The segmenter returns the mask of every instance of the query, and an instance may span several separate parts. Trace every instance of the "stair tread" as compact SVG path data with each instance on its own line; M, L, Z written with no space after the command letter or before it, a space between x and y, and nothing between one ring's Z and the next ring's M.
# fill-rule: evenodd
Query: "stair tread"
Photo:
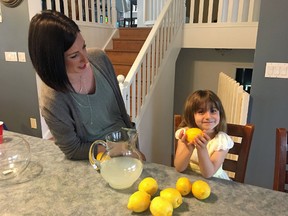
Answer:
M113 65L126 66L132 66L132 63L124 62L115 62L117 63L113 63Z
M122 52L135 53L139 53L139 51L138 50L134 50L120 49L105 49L106 52Z
M136 27L138 28L119 28L120 32L119 33L119 38L113 38L113 47L115 48L108 49L104 49L107 54L113 65L115 72L116 75L122 74L126 77L138 54L146 40L151 28L140 28Z
M123 27L119 27L119 29L131 30L144 29L150 29L151 31L152 27L141 27L133 28Z
M120 39L121 37L124 38L135 38L137 39L142 38L140 39L144 38L148 38L147 37L149 34L152 28L148 28L142 27L144 28L119 28Z
M145 38L113 38L113 40L118 41L132 41L130 42L134 41L132 42L137 41L144 41L147 39Z
M117 29L120 29L118 30L131 31L139 31L140 30L151 31L152 28L150 27L143 27L131 28L121 27Z

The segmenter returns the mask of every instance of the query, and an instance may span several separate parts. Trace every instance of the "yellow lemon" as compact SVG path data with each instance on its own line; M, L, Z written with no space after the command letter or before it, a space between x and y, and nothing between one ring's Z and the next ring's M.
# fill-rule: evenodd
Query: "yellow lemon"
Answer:
M111 156L106 155L103 157L102 157L104 153L105 152L99 152L96 157L96 160L103 161L111 158L109 157Z
M176 183L176 189L180 192L182 196L186 196L187 195L191 192L191 188L192 184L190 180L186 177L182 177L178 178L178 179Z
M150 203L150 199L151 197L148 193L141 191L135 191L129 198L129 200L127 206L128 209L133 211L136 212L142 212L149 208Z
M161 197L167 200L172 204L173 208L177 208L181 205L183 201L182 196L179 191L175 188L165 188L167 189L163 189L160 193L160 197Z
M150 211L153 216L172 216L173 212L173 205L167 200L159 196L153 198L150 205Z
M138 188L139 191L143 191L146 192L152 196L157 192L158 188L158 184L157 182L154 178L150 177L147 177L145 178L139 183Z
M192 193L194 196L195 197L200 200L203 200L209 197L211 192L211 189L208 183L202 180L198 180L192 183Z
M96 157L97 160L101 160L101 158L104 153L105 152L99 152Z
M185 133L187 136L187 138L186 138L189 143L193 141L195 138L196 137L199 135L202 135L203 133L201 129L197 128L190 128L188 129L187 129Z

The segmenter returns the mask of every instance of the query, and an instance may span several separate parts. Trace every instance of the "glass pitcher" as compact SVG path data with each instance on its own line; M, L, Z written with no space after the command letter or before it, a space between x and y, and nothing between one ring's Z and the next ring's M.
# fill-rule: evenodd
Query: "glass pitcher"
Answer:
M124 128L120 129L120 130L112 132L105 137L106 141L101 140L97 140L93 142L90 148L89 155L89 160L94 169L100 172L101 175L104 179L112 188L117 189L125 189L131 187L134 183L140 176L142 172L143 168L143 163L142 158L140 152L136 149L136 145L138 140L138 135L136 129ZM95 148L97 145L101 145L105 147L106 150L103 155L99 159L95 158Z

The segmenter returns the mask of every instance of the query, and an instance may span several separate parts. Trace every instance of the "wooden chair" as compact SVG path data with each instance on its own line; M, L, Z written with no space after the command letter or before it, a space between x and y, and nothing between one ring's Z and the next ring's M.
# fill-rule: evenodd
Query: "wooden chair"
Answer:
M286 167L288 163L288 159L287 142L288 144L287 135L287 129L283 128L276 128L276 144L275 161L274 176L274 180L273 189L279 191L286 192L287 194L288 190L288 171ZM285 186L286 183L286 188Z
M174 166L174 156L176 152L178 142L176 138L175 137L175 133L177 130L179 125L180 125L182 118L181 120L181 115L174 115L174 135L173 133L174 139L174 151L171 158L171 166Z
M224 161L223 165L223 169L229 173L233 173L235 175L233 176L228 175L233 181L244 183L249 154L255 126L252 124L241 125L233 124L227 124L227 134L233 138L234 144L233 148L230 149L228 153L227 157ZM233 155L234 155L239 158L238 159L234 159ZM232 154L232 159L230 158L231 156Z
M223 165L223 169L229 173L229 176L232 180L243 183L245 178L246 171L250 148L254 131L254 125L250 124L243 125L231 124L227 124L227 134L232 138L234 142L234 146L229 151L227 157L224 161ZM181 121L181 115L174 115L174 131L176 131ZM177 140L175 140L174 149L174 154L175 154L177 146ZM174 155L173 159L174 162Z

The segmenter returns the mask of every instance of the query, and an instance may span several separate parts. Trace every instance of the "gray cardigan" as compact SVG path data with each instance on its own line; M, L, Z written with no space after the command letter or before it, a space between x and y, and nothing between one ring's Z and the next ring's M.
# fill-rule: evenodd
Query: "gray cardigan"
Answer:
M70 159L87 159L91 143L86 137L86 133L83 127L81 127L82 123L79 112L74 104L73 99L70 93L64 93L56 91L43 83L41 90L41 99L40 103L41 113L45 120L53 136L56 145L58 145L62 152ZM98 49L88 49L88 56L90 63L94 65L106 79L111 87L114 93L123 119L126 125L126 127L131 128L132 124L126 110L113 67L110 61L104 52Z

